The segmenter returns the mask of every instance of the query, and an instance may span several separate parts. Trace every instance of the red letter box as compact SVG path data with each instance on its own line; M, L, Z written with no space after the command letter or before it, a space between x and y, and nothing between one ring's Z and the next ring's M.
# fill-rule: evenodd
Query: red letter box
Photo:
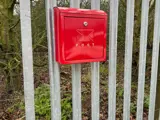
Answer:
M61 64L70 64L79 63L92 62L105 61L106 59L106 45L107 25L107 14L103 11L99 10L79 9L75 8L55 7L54 10L55 31L56 57L56 61L60 63Z

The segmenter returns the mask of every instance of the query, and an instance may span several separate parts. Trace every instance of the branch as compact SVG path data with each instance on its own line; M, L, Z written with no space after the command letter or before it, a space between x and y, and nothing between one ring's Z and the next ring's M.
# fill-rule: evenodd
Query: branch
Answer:
M20 21L20 18L14 25L9 28L9 30L11 30L17 26Z
M155 4L155 0L151 0L150 3L149 9L149 13L153 12L151 11L154 10Z
M155 2L155 0L150 0L149 3L150 8Z
M37 67L43 67L47 65L48 65L47 61L46 63L40 64L33 63L34 66Z
M22 118L15 119L17 120L21 120L25 118L25 116L20 117Z
M126 0L121 0L123 6L126 8Z
M38 39L40 40L36 42L33 46L33 50L39 45L41 44L45 37L45 35L46 35L44 31L42 31L43 33L41 37Z
M0 60L0 65L7 66L7 64L1 61Z
M9 19L11 18L7 17L0 9L0 13L6 18Z
M16 0L12 0L11 3L8 8L10 9L14 9L14 6L16 2Z

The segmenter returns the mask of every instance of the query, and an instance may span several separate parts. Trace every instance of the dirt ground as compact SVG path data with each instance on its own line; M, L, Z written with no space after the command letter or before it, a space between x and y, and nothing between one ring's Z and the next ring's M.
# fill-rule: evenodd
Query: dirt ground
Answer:
M8 112L8 108L11 108L16 103L20 102L23 97L23 91L10 94L6 92L5 87L4 75L3 77L1 74L0 79L0 120L23 120L24 116L24 111L20 111L18 107L13 113ZM91 70L90 64L83 64L82 67L82 119L85 120L91 120L91 75L90 68ZM101 63L100 66L100 120L107 120L108 114L108 67L108 63ZM116 108L116 119L118 120L122 120L123 113L123 91L124 93L123 84L123 68L120 64L117 67L118 74L117 72L117 94L116 103L117 101ZM62 98L67 94L72 94L72 90L71 67L69 66L61 66L61 94ZM35 73L35 88L41 84L45 83L49 84L48 73L48 69L46 69L47 67L44 69L34 69ZM131 115L130 120L135 120L136 109L137 91L137 83L135 80L132 84L131 108ZM148 108L144 108L144 120L147 120L148 112Z

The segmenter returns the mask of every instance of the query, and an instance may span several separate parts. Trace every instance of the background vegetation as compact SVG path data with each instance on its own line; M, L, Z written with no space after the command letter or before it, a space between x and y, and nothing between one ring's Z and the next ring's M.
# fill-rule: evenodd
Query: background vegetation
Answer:
M1 0L0 3L0 119L4 120L8 119L9 120L21 118L19 119L25 119L24 111L23 88L23 83L22 66L20 26L19 6L19 2L16 0ZM46 31L46 27L45 6L44 0L40 0L38 1L32 1L31 7L32 9L32 33L33 43L34 65L35 87L35 98L36 118L39 120L50 120L50 103L48 71L48 56ZM116 115L117 119L122 119L123 103L123 93L124 91L123 86L124 62L125 40L126 11L126 0L120 0L119 6L118 33L118 52L117 61L118 59L117 68L117 111ZM140 34L141 14L141 8L142 0L135 0L134 33L133 61L132 82L131 110L131 119L135 119L136 107L137 93L138 71L139 49ZM149 19L148 35L147 54L146 77L144 109L144 119L147 119L148 111L149 99L149 95L151 64L153 31L154 19L154 12L155 0L150 0ZM71 88L71 66L61 66L61 71L62 111L62 119L67 120L71 119L72 115ZM91 93L90 68L90 64L82 64L82 100L83 116L83 120L91 119ZM101 63L100 68L100 94L100 114L101 120L107 119L108 93L108 61ZM109 14L109 3L105 0L101 0L101 9L105 11ZM81 8L85 8L90 9L90 1L82 0L81 3ZM58 6L69 6L69 0L58 0Z

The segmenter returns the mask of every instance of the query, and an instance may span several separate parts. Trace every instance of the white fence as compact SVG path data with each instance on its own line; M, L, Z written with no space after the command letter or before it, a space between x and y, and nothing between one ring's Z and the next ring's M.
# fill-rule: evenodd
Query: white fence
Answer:
M26 120L34 120L35 118L34 98L33 69L32 41L31 33L30 0L20 0L20 7L21 29L22 44L23 62L24 85L25 103ZM60 70L58 64L52 56L55 52L52 53L52 49L51 44L54 44L54 32L52 28L54 28L53 19L53 7L57 5L56 0L46 0L46 9L47 31L48 41L49 65L51 96L51 116L52 120L61 120L61 109L60 80ZM118 20L118 12L119 0L110 0L110 4L109 21L110 21L109 28L109 85L105 87L109 87L108 104L108 120L116 120L116 76L117 54L117 42ZM124 88L123 120L130 120L130 108L131 86L132 60L133 39L134 21L134 0L127 0L126 34L125 41L126 39L125 47ZM145 77L146 55L148 23L149 0L142 0L141 26L140 37L140 48L139 63L138 86L137 113L137 120L143 120L143 111L144 91ZM153 40L152 62L151 79L150 94L149 115L148 120L154 120L155 101L156 93L158 61L159 50L160 32L160 0L156 0L155 7L154 33ZM82 120L81 95L81 64L73 64L72 67L72 94L73 116L73 120ZM98 120L100 116L99 117L100 109L99 111L100 105L99 99L100 93L100 88L99 81L100 83L99 63L91 63L91 89L92 93L91 98L92 120ZM100 0L91 0L91 9L100 9ZM70 7L80 8L80 0L70 0Z

